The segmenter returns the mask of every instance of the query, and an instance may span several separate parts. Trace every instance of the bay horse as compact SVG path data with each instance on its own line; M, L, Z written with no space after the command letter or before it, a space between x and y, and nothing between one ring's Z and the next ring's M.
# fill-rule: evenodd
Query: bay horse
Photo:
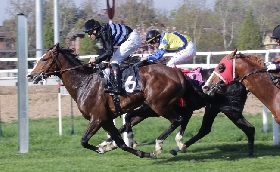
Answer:
M56 75L61 79L67 90L76 103L78 108L85 119L89 120L87 128L81 140L81 145L86 148L98 153L105 153L98 147L88 143L91 137L101 128L102 128L110 135L117 145L120 148L141 158L143 157L156 158L155 153L148 153L127 147L113 122L113 119L121 115L115 107L111 95L104 93L105 84L101 80L97 73L98 70L98 64L96 68L90 68L79 60L76 55L71 52L72 50L59 47L58 42L43 55L29 75L29 81L33 81L34 84L38 83L39 81L52 75ZM141 80L141 91L131 94L119 95L120 104L123 114L140 106L145 100L154 111L159 115L169 120L171 124L167 130L161 134L167 136L185 121L183 113L185 109L177 110L174 105L180 98L188 96L186 93L187 88L189 87L183 74L180 70L176 70L161 64L155 64L142 67L139 67L139 71Z
M227 83L229 84L239 82L241 83L254 95L270 110L273 115L276 122L280 125L280 108L279 103L280 105L279 78L279 73L275 71L267 71L262 56L255 55L249 54L240 54L242 53L237 54L237 48L232 53L224 57L217 67L211 78L207 82L207 87L203 91L207 94L213 90L218 90L222 85L227 85L224 80L222 76L223 73L232 73L229 71L234 71L232 77L229 77ZM231 62L233 67L234 68L227 67L223 61Z
M228 86L224 89L217 92L211 96L205 96L201 87L196 81L187 79L188 82L192 82L195 84L188 84L193 86L188 89L186 93L190 95L185 99L185 107L188 109L185 112L185 123L182 123L180 130L175 137L178 147L175 148L169 151L174 157L180 151L185 152L187 148L211 132L211 128L215 118L219 112L223 113L240 129L245 133L248 139L248 150L247 155L252 157L254 149L254 143L255 127L250 124L244 117L242 114L247 97L247 90L242 84L237 82ZM143 104L141 108L135 110L128 113L125 118L126 124L123 125L119 130L120 133L127 132L129 141L131 146L134 141L132 136L133 134L132 127L138 124L145 119L149 117L158 117L159 115L150 108L147 104ZM187 125L194 111L199 109L205 106L205 113L203 117L202 123L198 133L183 144L182 139L185 130ZM203 81L207 81L207 80L211 75L214 69L202 69L201 73ZM163 141L163 139L161 143L156 143L156 149L158 155L161 149L161 144ZM110 145L112 141L109 137L102 145L107 147L106 143Z

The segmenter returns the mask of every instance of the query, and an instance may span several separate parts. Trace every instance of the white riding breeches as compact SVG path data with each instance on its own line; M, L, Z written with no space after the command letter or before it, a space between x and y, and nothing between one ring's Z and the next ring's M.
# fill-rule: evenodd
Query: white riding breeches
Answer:
M174 56L168 61L166 65L170 67L174 67L176 65L188 60L192 58L196 55L196 45L192 42L188 42L188 44L186 48L178 52L176 52Z
M112 63L119 64L125 60L125 58L126 58L140 47L141 43L141 38L139 34L136 30L132 30L134 31L130 33L127 40L120 45L120 46L115 52L110 61L111 65Z

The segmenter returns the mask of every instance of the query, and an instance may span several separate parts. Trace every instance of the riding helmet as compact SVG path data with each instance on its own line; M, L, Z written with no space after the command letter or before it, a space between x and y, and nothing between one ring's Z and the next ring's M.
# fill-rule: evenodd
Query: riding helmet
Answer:
M271 38L274 39L280 38L280 25L279 25L275 27L273 31L273 36L272 34Z
M147 33L146 38L146 42L149 43L156 43L157 40L155 39L160 37L160 33L156 30L151 30Z
M84 32L87 33L94 30L98 30L101 26L99 22L93 19L91 19L87 21L84 25Z

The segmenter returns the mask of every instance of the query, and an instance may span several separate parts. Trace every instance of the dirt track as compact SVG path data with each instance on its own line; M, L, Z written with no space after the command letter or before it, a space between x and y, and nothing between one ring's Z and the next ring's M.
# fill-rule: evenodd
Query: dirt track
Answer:
M28 114L30 119L39 118L54 117L58 117L58 94L57 86L45 86L39 85L41 86L29 86L28 93L28 106L29 110ZM18 109L17 105L18 103L17 86L0 86L0 106L1 104L0 115L1 121L5 122L9 122L13 120L17 120L18 116ZM252 95L249 95L244 110L243 114L253 114L262 113L262 105L260 101ZM62 116L71 116L71 99L69 95L67 96L62 96ZM76 104L73 100L73 111L75 116L79 116L81 115L79 111L76 106ZM195 111L195 115L202 115L205 109L200 109L202 110Z

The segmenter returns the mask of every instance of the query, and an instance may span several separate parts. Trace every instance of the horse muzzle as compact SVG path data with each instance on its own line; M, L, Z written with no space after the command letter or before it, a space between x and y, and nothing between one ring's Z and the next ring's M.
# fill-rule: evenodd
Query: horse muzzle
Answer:
M34 75L28 74L26 77L28 78L28 82L33 82L33 84L38 84L38 82L45 78L43 74L44 73L39 73L41 74Z

